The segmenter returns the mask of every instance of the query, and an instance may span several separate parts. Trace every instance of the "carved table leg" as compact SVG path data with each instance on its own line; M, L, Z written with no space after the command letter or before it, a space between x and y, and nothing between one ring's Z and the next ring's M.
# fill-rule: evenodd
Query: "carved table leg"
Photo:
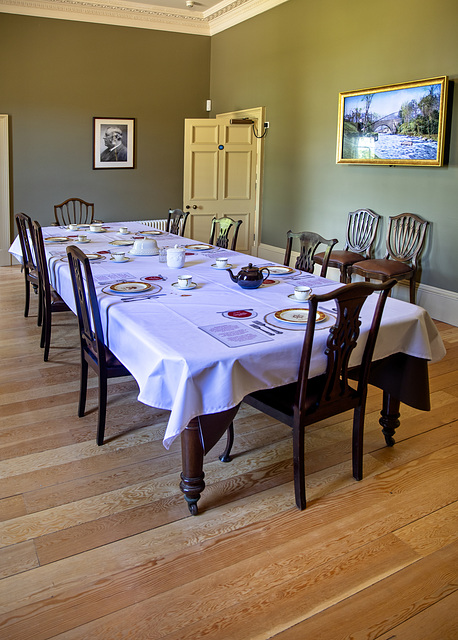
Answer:
M191 515L198 515L198 510L197 503L205 486L203 468L203 460L204 454L200 436L200 432L198 418L193 418L181 435L182 463L182 468L180 488L183 493Z
M384 391L383 394L383 407L381 413L381 418L378 420L382 427L382 432L385 438L387 446L393 446L395 443L394 436L396 428L400 425L399 416L400 418L400 400L394 397L390 394Z

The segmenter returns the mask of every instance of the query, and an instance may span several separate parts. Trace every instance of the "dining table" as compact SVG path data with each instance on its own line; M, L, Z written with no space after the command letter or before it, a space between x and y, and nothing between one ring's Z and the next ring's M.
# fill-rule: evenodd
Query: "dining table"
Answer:
M296 285L310 286L315 293L326 293L344 285L338 282L269 261L154 229L140 222L107 222L92 232L87 225L74 229L54 226L42 227L51 284L71 309L76 311L66 249L70 244L80 247L89 257L98 298L105 343L131 373L139 386L138 401L170 412L162 444L167 449L177 437L181 436L182 466L180 487L192 515L198 514L198 501L205 487L203 467L204 457L222 437L235 417L243 398L250 393L291 383L297 379L306 323L307 301L299 301L293 296ZM374 353L369 382L383 390L380 424L387 445L394 445L394 434L400 423L400 402L425 411L430 409L428 363L438 361L446 354L441 338L429 314L421 307L391 297L387 300ZM315 332L310 377L324 373L326 361L324 351L329 329L335 322L335 311L329 303L321 309ZM139 240L154 239L158 248L184 248L185 263L183 268L170 267L156 255L138 255ZM361 311L361 336L349 362L356 373L378 295L374 293L368 298ZM238 273L249 264L263 269L263 283L255 289L242 288ZM178 286L178 275L191 275L189 288L183 289ZM16 237L9 252L21 261L20 243ZM114 261L113 252L126 251L123 260ZM227 258L227 267L218 268L216 258Z

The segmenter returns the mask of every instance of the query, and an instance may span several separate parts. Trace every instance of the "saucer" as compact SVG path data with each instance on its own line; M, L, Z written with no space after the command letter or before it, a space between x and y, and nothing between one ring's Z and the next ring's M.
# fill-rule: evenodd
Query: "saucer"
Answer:
M309 299L304 300L300 300L297 298L296 297L294 293L288 295L288 298L294 301L295 302L304 304L309 302Z
M86 240L76 240L77 243L87 243L91 242L91 240L87 238Z
M233 267L233 265L228 263L227 264L224 268L217 267L216 263L215 263L211 265L211 267L221 271L228 269Z
M116 235L123 236L130 235L128 234L132 233L131 231L123 232L118 231Z
M121 260L116 260L112 257L109 259L115 263L123 263L128 262L132 260L132 258L126 257L125 257Z
M102 229L93 230L89 229L89 232L92 233L104 233L105 231L105 229L101 228Z
M172 287L176 288L175 289L184 291L193 289L197 287L197 284L193 282L192 282L190 286L186 287L179 287L177 281L176 283L172 283Z

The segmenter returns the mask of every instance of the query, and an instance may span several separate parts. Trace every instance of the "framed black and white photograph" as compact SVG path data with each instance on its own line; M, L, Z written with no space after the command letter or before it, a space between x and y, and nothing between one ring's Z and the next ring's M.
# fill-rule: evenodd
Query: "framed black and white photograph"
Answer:
M135 118L99 118L95 117L93 120L93 169L111 169L134 168L135 132Z
M447 96L447 76L428 79L355 91L339 93L337 156L337 163L358 164L440 166L444 164L444 150Z

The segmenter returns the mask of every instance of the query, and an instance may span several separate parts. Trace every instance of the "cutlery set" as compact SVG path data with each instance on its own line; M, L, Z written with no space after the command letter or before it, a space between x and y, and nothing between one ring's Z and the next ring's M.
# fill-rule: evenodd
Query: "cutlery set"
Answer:
M268 335L274 336L274 335L283 333L283 331L276 329L272 326L268 326L260 321L254 321L249 325L253 328L260 329L258 330L262 331Z

